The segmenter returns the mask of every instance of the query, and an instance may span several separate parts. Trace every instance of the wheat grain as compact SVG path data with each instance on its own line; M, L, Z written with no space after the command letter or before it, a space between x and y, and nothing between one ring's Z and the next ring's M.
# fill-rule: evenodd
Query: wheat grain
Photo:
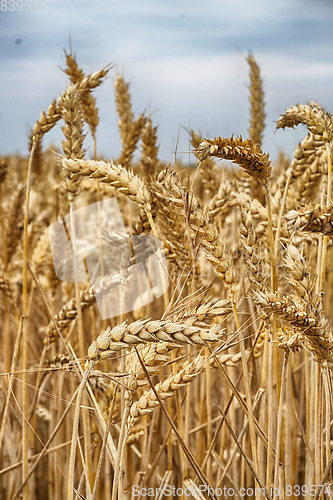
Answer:
M251 210L249 206L248 209L243 208L241 211L241 217L239 221L239 229L241 237L240 240L240 248L243 255L245 264L249 272L249 279L254 287L260 290L266 288L268 285L268 280L267 278L269 275L266 268L266 263L263 257L263 250L253 225Z
M8 208L8 214L6 217L5 226L6 248L6 261L8 265L15 253L23 231L23 201L24 199L26 186L24 184L20 184L16 187L13 198L10 201L10 205Z
M99 122L98 111L96 104L96 101L92 94L91 90L87 90L80 93L80 103L82 107L83 119L88 124L93 138L95 139L96 135L96 130ZM64 51L65 52L67 67L63 70L70 78L71 83L75 85L81 83L85 77L83 70L79 67L75 57L72 53L68 54Z
M123 283L124 278L123 274L116 273L112 275L106 275L97 280L94 284L87 287L80 294L80 304L82 311L96 303L96 298L108 294L113 289ZM77 312L76 299L74 298L62 306L64 307L54 316L56 323L60 331L68 327L71 322L77 318ZM46 344L54 342L58 336L58 332L54 325L53 321L51 321L46 330L46 336L43 342Z
M166 342L159 342L146 345L138 350L140 356L144 364L149 375L152 376L158 371L160 367L166 363L170 358L169 352L173 349L175 349L175 344ZM148 383L145 373L142 372L142 368L138 358L137 353L134 351L127 355L125 372L129 374L126 378L126 385L131 391L136 390L140 387L147 385Z
M0 290L4 296L8 298L11 302L14 302L13 291L13 287L10 279L8 275L2 270L0 270Z
M159 175L157 180L154 184L155 195L159 198L161 203L166 199L177 207L184 210L184 217L188 222L190 228L196 237L199 236L201 244L205 251L206 258L212 266L215 274L220 278L231 284L235 281L236 277L235 271L233 267L233 260L231 255L227 250L224 242L215 224L210 221L207 210L201 208L194 197L193 193L187 196L177 177L167 172L162 171ZM189 200L188 204L184 203L187 198ZM166 198L165 189L168 194Z
M66 61L67 67L63 70L70 78L71 83L76 84L82 81L85 75L84 74L83 70L79 67L75 56L71 53L67 53L65 49L64 50Z

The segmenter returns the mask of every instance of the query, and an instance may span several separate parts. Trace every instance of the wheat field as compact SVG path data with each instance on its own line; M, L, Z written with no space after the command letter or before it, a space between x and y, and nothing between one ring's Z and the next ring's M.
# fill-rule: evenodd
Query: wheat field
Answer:
M129 85L111 64L93 74L84 74L73 53L65 53L68 87L39 117L30 132L28 157L10 156L0 158L1 265L0 270L2 355L1 359L0 495L2 499L63 499L216 498L331 498L333 453L331 443L333 344L332 322L333 254L332 158L333 116L315 102L290 106L276 120L277 130L303 125L305 136L290 159L282 152L273 164L261 147L265 129L265 102L259 66L251 52L246 59L249 72L249 118L248 139L240 136L207 138L189 129L190 159L176 153L174 164L167 165L159 159L158 127L147 113L134 116ZM105 272L93 282L87 269L82 279L59 279L50 242L50 227L73 218L76 211L115 197L127 232L121 242L130 241L130 257L101 224L99 235L112 263L118 262L118 273ZM98 298L108 301L108 293L117 286L132 287L134 259L144 264L148 246L159 239L166 264L161 279L163 293L154 293L153 283L149 282L153 299L147 299L140 280L133 289L133 308L102 319ZM119 159L100 158L96 136L99 120L95 90L108 78L113 78L121 152ZM61 126L64 142L44 149L44 137L52 128ZM93 136L93 152L84 150L86 134ZM56 252L64 252L60 237L55 239ZM99 216L110 224L108 212Z

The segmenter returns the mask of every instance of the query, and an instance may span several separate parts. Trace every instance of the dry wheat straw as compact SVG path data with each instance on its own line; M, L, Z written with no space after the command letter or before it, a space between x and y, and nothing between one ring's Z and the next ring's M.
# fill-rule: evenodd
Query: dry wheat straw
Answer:
M83 121L79 95L81 86L86 82L85 88L89 89L92 82L96 82L96 86L100 84L100 80L105 76L101 74L95 74L90 77L84 79L75 86L69 85L63 97L61 106L64 125L62 129L65 139L62 143L64 154L67 159L71 159L76 158L81 159L85 154L83 147L84 136L83 131ZM77 315L79 353L80 357L83 358L85 354L85 344L81 303L76 257L77 255L75 225L73 221L73 216L75 209L74 199L79 195L81 188L81 175L72 173L67 167L60 163L61 167L60 173L62 178L62 184L67 194L70 211L70 223L72 235L71 242L73 252L75 285L75 298ZM74 491L73 485L74 481L75 455L78 428L75 420L81 401L86 405L86 398L82 393L87 375L86 373L82 378L78 394L74 419L73 434L68 474L69 479L68 484L68 496L71 497ZM88 494L93 485L92 458L91 450L90 429L90 418L88 414L84 412L83 417L84 447L86 487Z

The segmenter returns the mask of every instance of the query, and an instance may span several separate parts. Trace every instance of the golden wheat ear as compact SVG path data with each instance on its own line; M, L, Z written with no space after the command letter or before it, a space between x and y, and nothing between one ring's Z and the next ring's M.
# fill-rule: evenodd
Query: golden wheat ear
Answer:
M250 92L250 118L249 137L253 143L261 146L265 127L265 121L266 115L264 110L265 108L263 87L263 83L260 74L260 68L252 53L249 53L246 59L250 69L249 74L250 80L250 84L249 88Z
M314 135L316 140L331 141L332 139L333 125L333 120L332 115L324 110L321 105L313 101L306 105L299 105L293 106L285 111L285 113L281 115L277 122L276 128L294 127L300 124L306 125L309 131Z
M163 342L178 343L204 346L221 340L224 334L224 329L219 325L214 325L209 329L168 321L159 320L154 321L144 320L139 320L128 325L126 322L115 326L113 329L109 328L102 332L90 346L88 350L88 355L90 360L104 360L114 356L117 351L139 344L153 342Z
M288 226L290 229L313 233L320 233L332 237L333 235L333 206L327 208L318 206L314 207L310 205L299 210L298 211L294 210L289 211L285 216L288 222Z
M271 174L271 163L269 160L269 155L263 153L259 145L254 143L249 139L243 140L241 136L234 139L232 135L230 138L224 138L220 137L212 140L206 139L199 144L195 151L200 161L210 157L215 157L223 159L231 160L242 168L252 177L258 178L259 182L265 185Z

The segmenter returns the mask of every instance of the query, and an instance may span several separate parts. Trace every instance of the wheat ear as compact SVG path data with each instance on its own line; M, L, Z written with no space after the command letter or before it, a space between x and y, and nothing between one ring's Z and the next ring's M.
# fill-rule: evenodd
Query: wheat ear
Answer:
M241 167L252 177L258 178L258 179L262 184L266 184L267 180L271 174L271 165L268 154L264 154L258 144L254 144L250 139L243 140L241 136L234 139L232 135L230 138L224 138L220 137L212 140L206 139L199 144L195 151L200 161L201 161L209 157L218 157L218 158L231 160L236 163Z
M260 69L252 53L249 53L246 59L249 65L250 70L249 74L250 78L250 84L249 88L250 92L250 121L249 136L253 143L261 146L263 137L263 132L266 124L264 123L266 115L264 110L265 106L264 100L263 83L260 74Z
M318 205L315 207L309 205L297 211L293 210L289 211L285 216L287 220L289 229L296 231L298 230L306 232L325 234L331 237L333 236L333 206L328 207L321 207Z
M253 291L252 294L257 304L267 313L271 313L294 326L297 327L302 334L302 341L304 346L313 353L317 361L327 366L332 369L333 365L333 335L328 321L323 311L321 295L316 294L312 294L310 301L300 299L296 300L296 297L276 292Z
M309 131L314 135L314 140L325 141L332 141L333 122L331 114L326 112L318 103L312 101L307 105L299 105L293 106L285 111L285 113L280 116L277 122L276 128L294 127L300 124L306 125Z
M148 185L140 178L131 171L119 165L115 165L112 161L108 162L88 160L75 160L62 158L61 163L63 167L73 174L80 175L86 177L96 178L100 181L108 184L127 196L148 212L151 210L151 194Z
M161 400L164 400L172 396L174 392L192 381L201 371L207 359L200 353L191 363L186 362L185 366L177 372L171 374L163 381L158 383L155 388ZM159 403L153 390L151 389L145 393L130 407L130 417L128 422L128 426L131 427L139 416L145 415L153 411L153 410Z
M220 325L215 324L210 329L206 329L181 323L177 323L169 321L159 320L151 321L147 319L143 320L139 320L130 324L126 322L117 325L113 328L108 327L107 329L102 331L95 341L91 344L88 350L88 357L92 360L102 360L110 358L119 350L138 344L150 342L166 342L205 346L205 345L219 341L223 338L224 331Z
M158 153L159 147L157 143L157 126L153 127L151 118L148 118L145 126L142 131L141 138L141 165L142 165L146 180L149 180L149 178L153 177L158 168L159 164Z

